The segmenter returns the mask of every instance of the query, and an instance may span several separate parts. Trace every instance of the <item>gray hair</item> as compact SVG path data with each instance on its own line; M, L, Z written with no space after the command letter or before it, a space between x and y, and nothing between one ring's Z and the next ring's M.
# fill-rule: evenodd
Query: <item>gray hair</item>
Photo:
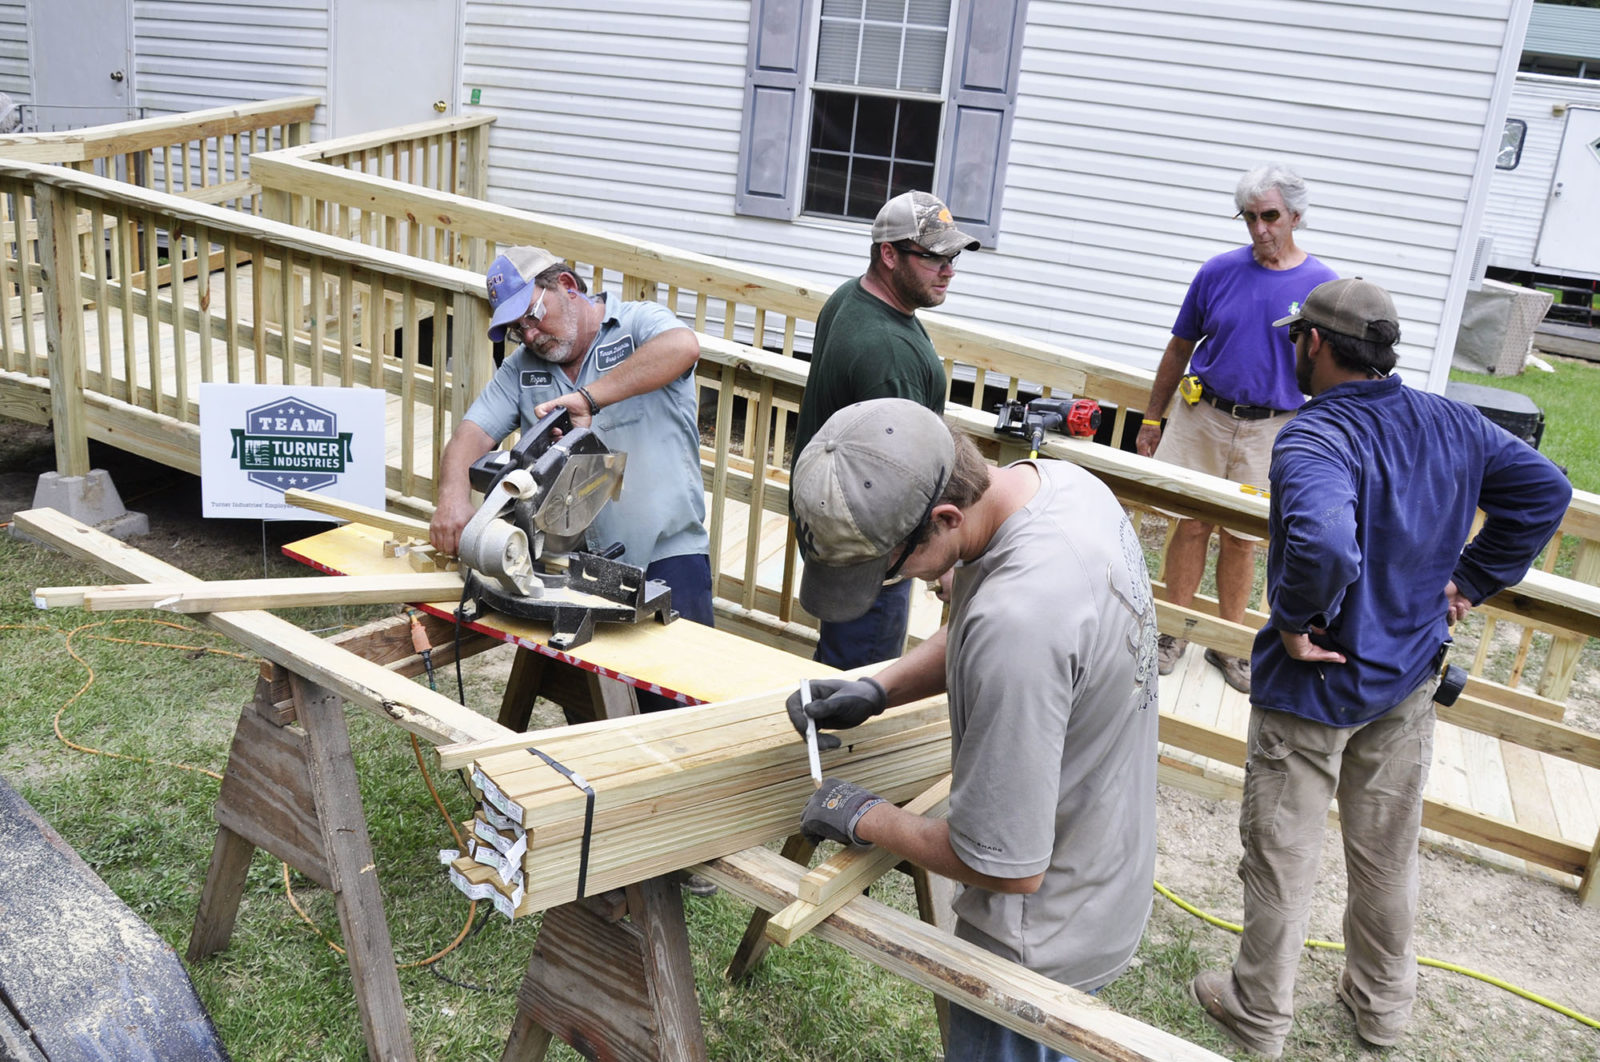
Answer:
M1287 167L1279 163L1269 163L1250 170L1241 177L1236 187L1234 196L1236 208L1241 212L1252 202L1261 198L1270 191L1276 190L1291 213L1296 214L1295 229L1303 228L1308 207L1307 187L1303 179Z

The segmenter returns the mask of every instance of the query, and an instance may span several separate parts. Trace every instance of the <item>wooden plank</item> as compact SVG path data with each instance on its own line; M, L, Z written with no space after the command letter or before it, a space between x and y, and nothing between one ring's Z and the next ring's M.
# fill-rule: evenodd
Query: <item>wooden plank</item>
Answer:
M133 609L151 609L181 613L204 613L338 604L344 605L421 602L444 599L461 593L462 579L457 572L438 572L396 576L332 576L208 581L197 585L184 583L154 583L41 589L35 592L35 602L42 607L60 607L65 604L78 604L93 612Z
M392 514L354 503L295 488L284 491L284 500L292 505L357 523L424 541L429 538L429 526L427 522L397 514Z
M900 863L900 857L885 849L870 847L859 849L847 849L812 869L797 885L797 900L772 916L766 924L765 934L781 946L787 947L839 908L866 890L872 883ZM947 776L906 804L904 810L919 815L942 817L947 813L951 779Z
M84 367L85 330L77 291L79 274L74 227L78 202L72 192L37 186L35 194L41 222L39 253L47 285L44 293L45 313L56 471L64 476L86 476L90 470L84 399L85 384Z
M207 613L204 622L257 653L315 681L436 744L483 740L505 735L504 728L472 710L341 649L267 612ZM194 577L54 510L21 511L14 516L15 526L26 534L126 580L198 582Z
M857 897L814 930L815 935L896 975L1083 1062L1221 1062L1221 1056L1114 1011L1108 1004L1005 960L869 898ZM708 863L696 869L733 896L768 912L792 904L802 868L765 849L749 849Z

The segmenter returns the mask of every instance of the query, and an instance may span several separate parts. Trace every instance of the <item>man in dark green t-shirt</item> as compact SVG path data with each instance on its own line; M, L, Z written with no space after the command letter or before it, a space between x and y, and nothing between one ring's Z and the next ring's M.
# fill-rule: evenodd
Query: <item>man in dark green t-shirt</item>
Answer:
M915 401L942 416L947 393L943 366L914 311L942 304L960 252L979 248L979 241L957 228L946 205L930 193L913 191L892 198L880 211L873 224L871 260L867 273L838 287L817 318L810 370L792 448L796 456L832 413L848 405L875 398L898 397ZM911 583L909 579L885 588L871 609L857 620L841 623L822 622L815 660L843 669L895 658L903 649L909 613Z

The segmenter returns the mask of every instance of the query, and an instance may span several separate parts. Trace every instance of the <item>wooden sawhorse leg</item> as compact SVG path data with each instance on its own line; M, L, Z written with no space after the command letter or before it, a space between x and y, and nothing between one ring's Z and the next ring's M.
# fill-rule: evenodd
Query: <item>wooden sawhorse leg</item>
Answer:
M219 829L186 956L195 963L225 948L233 931L251 857L257 846L287 863L334 895L369 1057L385 1062L415 1059L353 762L342 700L335 694L272 664L273 678L258 678L255 697L241 713L214 813Z
M518 995L518 1011L501 1062L541 1062L553 1037L558 1036L586 1057L629 1062L705 1062L707 1055L680 888L664 876L626 887L623 904L610 894L552 908L543 914L535 948ZM534 695L557 675L577 670L561 668L525 648L519 650L502 707L501 724L524 729ZM559 699L572 717L609 718L637 714L637 700L633 688L617 680L587 672L564 678L583 682L590 711L582 713L570 697Z
M913 864L903 863L898 867L913 879L920 920L947 931L952 931L954 924L953 904L954 886L952 881ZM739 982L750 976L763 959L772 941L764 933L771 915L758 909L753 914L727 971L730 981ZM780 853L783 858L807 866L816 846L801 834L795 834L787 839ZM949 1045L949 1001L935 994L934 1002L943 1045Z

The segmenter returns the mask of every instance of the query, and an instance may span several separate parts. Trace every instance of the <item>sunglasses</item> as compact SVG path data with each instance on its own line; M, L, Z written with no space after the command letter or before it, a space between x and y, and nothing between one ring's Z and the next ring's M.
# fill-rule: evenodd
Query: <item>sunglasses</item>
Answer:
M1302 319L1294 322L1289 325L1287 331L1288 337L1292 342L1297 342L1303 336L1309 335L1313 327L1311 324Z
M1242 217L1250 226L1258 221L1268 224L1276 223L1283 215L1283 211L1272 209L1258 213L1250 211L1242 211L1235 217Z
M931 262L940 267L948 263L953 267L961 252L957 251L953 254L945 255L896 243L892 245L900 253Z

